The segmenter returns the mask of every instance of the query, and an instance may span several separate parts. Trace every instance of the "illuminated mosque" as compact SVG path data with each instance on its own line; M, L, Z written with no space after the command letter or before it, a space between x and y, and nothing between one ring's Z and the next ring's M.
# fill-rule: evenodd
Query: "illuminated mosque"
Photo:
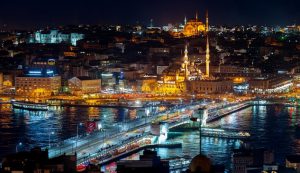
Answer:
M232 82L227 80L217 79L213 78L210 74L210 52L209 37L208 33L209 29L208 20L208 13L206 13L206 23L205 25L196 18L196 20L192 20L186 23L183 31L182 31L185 36L190 36L199 35L199 32L203 32L206 36L206 45L205 68L205 72L201 71L199 66L198 66L189 58L188 51L188 44L185 45L184 57L178 59L167 68L163 71L162 75L157 78L147 79L143 80L142 91L144 92L160 94L181 94L189 92L196 93L218 93L230 91L232 88Z
M191 60L188 55L188 44L185 45L185 49L183 57L177 60L166 69L164 70L162 74L159 78L159 80L144 80L142 88L143 92L151 92L163 94L177 94L184 93L188 90L188 86L189 81L208 79L210 76L209 70L210 58L209 41L208 36L207 34L206 51L206 72L204 73L196 66L194 61ZM209 28L207 27L207 32Z
M182 32L185 37L197 36L198 35L201 33L204 33L208 31L208 12L206 12L206 23L201 22L198 18L198 13L196 13L196 15L195 19L192 19L188 21L185 18L185 24L184 28Z
M196 13L195 19L186 20L188 19L185 16L184 24L182 30L174 32L171 32L171 34L175 37L179 38L184 37L192 37L200 35L202 33L207 33L209 28L208 27L208 10L206 13L206 21L205 23L199 20L198 15L198 13Z

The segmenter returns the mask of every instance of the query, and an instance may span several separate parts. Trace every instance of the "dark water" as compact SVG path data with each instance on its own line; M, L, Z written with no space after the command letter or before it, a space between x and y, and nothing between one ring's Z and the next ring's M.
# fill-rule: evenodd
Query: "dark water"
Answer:
M59 141L76 135L77 124L86 122L91 119L98 119L107 128L116 122L122 122L145 115L145 110L136 109L94 108L55 108L51 111L45 112L32 112L16 110L12 111L2 106L0 112L0 158L9 153L14 153L16 149L21 150L28 149L37 145L44 146L48 146L50 133L50 143L55 143ZM214 123L212 125L231 129L248 131L252 134L251 143L256 147L263 147L271 149L275 151L276 161L282 164L286 155L291 154L300 153L300 127L296 128L300 121L300 107L286 107L285 106L254 106L228 116ZM214 163L221 164L230 165L231 149L238 148L241 144L239 140L220 139L212 138L203 138L203 153L211 157ZM183 143L183 149L158 149L159 155L163 158L169 158L186 155L193 156L199 153L199 137L197 132L187 132L180 134L175 133L169 135L175 140ZM85 133L85 126L79 126L79 134ZM18 142L22 142L22 146L17 146ZM53 136L50 132L54 132Z

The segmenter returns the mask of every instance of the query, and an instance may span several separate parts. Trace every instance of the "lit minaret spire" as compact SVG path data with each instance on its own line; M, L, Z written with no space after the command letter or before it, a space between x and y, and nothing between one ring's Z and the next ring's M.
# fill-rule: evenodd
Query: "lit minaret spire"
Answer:
M185 47L184 56L184 62L185 64L188 60L188 47L186 43Z
M209 30L209 22L208 9L206 12L206 28L205 29L207 33Z
M188 53L188 47L186 43L185 47L184 56L184 64L185 74L186 80L188 78L189 72L188 66L189 62Z
M206 45L206 77L210 77L210 55L209 40L209 34L208 36L209 28L209 24L208 9L206 12L206 29L205 27L207 40Z
M184 21L184 25L188 24L187 23L187 17L185 15Z
M197 22L198 20L198 11L196 11L196 15L195 18Z
M209 42L209 38L207 33L207 37L206 35L207 39L206 48L206 77L210 77L210 55Z

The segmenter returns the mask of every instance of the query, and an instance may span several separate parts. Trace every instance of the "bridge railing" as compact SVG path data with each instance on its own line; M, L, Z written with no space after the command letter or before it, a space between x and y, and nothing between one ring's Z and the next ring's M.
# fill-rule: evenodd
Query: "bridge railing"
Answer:
M148 133L143 133L145 134L135 136L134 138L131 138L120 142L120 143L113 145L108 145L110 146L102 149L99 149L96 153L92 154L85 155L80 158L77 158L77 163L80 164L81 164L90 160L100 158L100 157L108 154L113 151L117 149L125 146L131 143L141 140L141 139L146 137L150 134Z

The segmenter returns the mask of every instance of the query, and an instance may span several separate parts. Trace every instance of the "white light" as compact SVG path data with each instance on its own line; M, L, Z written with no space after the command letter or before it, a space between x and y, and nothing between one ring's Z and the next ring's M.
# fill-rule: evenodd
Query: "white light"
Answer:
M29 71L30 74L41 74L41 71Z
M100 123L98 123L98 130L102 129L102 124Z
M135 103L136 105L140 105L141 103L141 101L140 100L136 100Z

